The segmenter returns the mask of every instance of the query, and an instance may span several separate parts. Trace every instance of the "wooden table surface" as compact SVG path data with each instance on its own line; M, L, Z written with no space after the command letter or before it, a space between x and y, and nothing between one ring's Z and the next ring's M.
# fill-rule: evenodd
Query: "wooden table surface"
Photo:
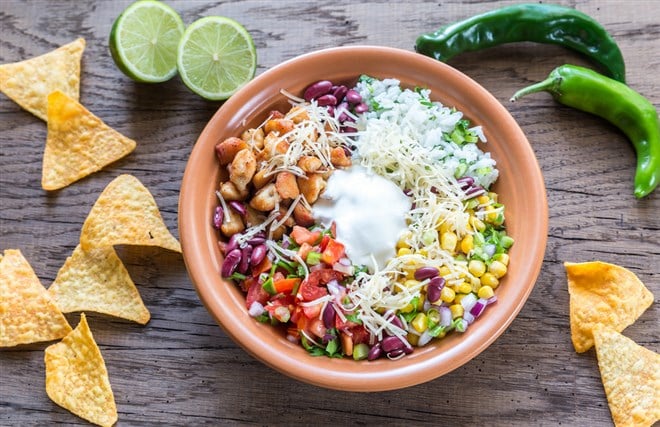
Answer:
M563 261L603 260L624 266L635 272L656 296L660 295L660 191L641 201L631 195L636 153L621 132L601 119L556 104L544 93L515 104L507 103L514 90L546 76L551 69L564 63L592 65L578 54L556 46L521 43L458 56L449 63L479 82L507 107L529 138L545 177L549 207L549 237L541 273L528 301L508 330L477 358L445 376L412 388L380 393L351 393L328 390L297 382L255 360L225 334L202 306L179 254L152 248L122 248L119 252L153 317L146 326L89 313L88 319L106 361L119 412L119 425L201 425L249 424L268 425L348 424L365 425L545 425L606 426L612 424L594 353L575 354L571 344L568 321L568 295ZM81 226L93 202L111 179L124 172L136 175L152 192L169 227L177 237L177 206L182 173L198 135L221 103L206 102L189 92L178 78L157 86L133 83L116 68L108 52L108 37L113 20L130 2L126 0L50 1L0 0L0 63L13 62L47 52L82 35L86 40L81 87L81 103L116 129L139 142L136 150L123 160L58 192L48 193L40 188L42 154L46 135L45 124L0 95L0 249L20 248L46 288L77 243ZM412 50L417 35L437 27L511 2L479 1L269 1L254 0L224 1L169 1L187 24L205 15L224 15L240 20L253 35L258 53L258 73L295 56L322 48L345 45L372 44ZM660 9L656 1L561 0L599 20L616 39L626 59L628 84L660 106ZM82 420L51 402L45 393L43 352L45 343L0 350L0 425L82 424ZM658 322L660 311L656 302L625 334L643 346L659 352ZM77 324L78 315L70 315L72 325Z

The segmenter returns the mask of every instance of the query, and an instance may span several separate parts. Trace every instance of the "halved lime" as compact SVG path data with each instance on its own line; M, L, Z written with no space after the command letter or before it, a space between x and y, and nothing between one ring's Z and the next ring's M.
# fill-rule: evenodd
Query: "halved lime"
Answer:
M166 4L155 0L140 0L133 3L122 12L115 21L111 30L109 44L111 54L118 68L128 76L136 81L152 83L162 82L170 79L177 73L176 60L178 44L185 28L183 21L177 12Z
M200 19L191 24L185 31L179 44L177 62L180 77L189 89L208 100L225 100L254 77L256 69L256 52L253 40L249 33L241 24L230 18L218 16L209 16Z

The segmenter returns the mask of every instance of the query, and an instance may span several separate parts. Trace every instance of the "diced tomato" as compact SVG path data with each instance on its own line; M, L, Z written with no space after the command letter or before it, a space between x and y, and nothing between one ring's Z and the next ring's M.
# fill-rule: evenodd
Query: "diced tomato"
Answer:
M269 271L272 266L272 263L270 259L266 256L260 263L255 266L252 266L251 272L252 272L253 277L257 277L261 273Z
M309 253L313 248L313 246L307 242L303 242L298 250L297 254L301 259L306 260Z
M322 253L321 258L322 261L329 265L332 265L341 259L345 254L345 246L339 242L334 239L330 239Z
M351 329L352 335L352 339L354 344L367 343L369 342L369 334L367 330L361 325L358 325L352 328Z
M282 278L284 279L277 280L273 282L274 289L278 293L291 293L294 288L299 285L302 279L298 278Z
M249 310L253 302L257 301L263 305L267 303L270 297L270 295L263 289L261 284L257 280L252 280L247 292L246 299L246 305Z
M307 306L303 307L303 311L305 316L309 319L319 318L322 306L322 304L321 303L311 306Z
M295 224L290 234L290 236L298 245L302 245L303 243L307 243L310 245L315 245L318 241L321 235L321 231L311 231L304 227L296 225Z
M299 293L303 301L312 301L322 297L328 294L327 289L316 284L309 280L309 278L302 281L299 288Z
M323 252L327 246L329 241L331 240L331 236L327 235L324 235L319 245L319 251Z

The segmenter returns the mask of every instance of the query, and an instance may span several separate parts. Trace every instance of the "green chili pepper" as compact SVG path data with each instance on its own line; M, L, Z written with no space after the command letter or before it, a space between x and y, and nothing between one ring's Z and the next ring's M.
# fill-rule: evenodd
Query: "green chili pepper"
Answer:
M521 4L493 10L440 28L434 32L423 34L417 38L415 48L417 52L444 62L461 52L475 51L508 43L525 41L559 45L580 52L601 66L614 79L625 82L625 63L620 50L615 41L599 23L589 16L572 8L547 4Z
M656 108L650 101L626 85L586 68L570 65L563 65L553 70L547 79L520 90L513 95L511 102L528 94L543 91L549 92L555 100L565 105L602 117L617 127L629 138L635 149L637 157L637 165L634 183L634 194L638 199L650 194L660 182L660 124Z

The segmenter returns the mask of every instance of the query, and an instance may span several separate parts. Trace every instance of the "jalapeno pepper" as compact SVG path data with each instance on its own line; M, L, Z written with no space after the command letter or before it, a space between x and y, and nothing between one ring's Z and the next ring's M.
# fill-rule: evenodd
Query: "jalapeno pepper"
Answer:
M508 43L525 41L559 45L580 52L601 66L607 74L618 81L625 82L625 63L620 50L615 41L599 23L589 16L574 9L556 5L542 4L522 4L496 9L440 28L434 32L423 34L416 39L415 51L445 62L454 56L463 52L473 51Z
M549 92L555 100L565 105L602 117L617 127L629 138L635 149L637 157L637 165L634 183L634 194L638 199L650 194L660 182L660 125L656 108L650 101L626 85L588 69L572 65L563 65L553 70L546 80L524 88L515 93L511 99L512 102L528 94L543 91Z

